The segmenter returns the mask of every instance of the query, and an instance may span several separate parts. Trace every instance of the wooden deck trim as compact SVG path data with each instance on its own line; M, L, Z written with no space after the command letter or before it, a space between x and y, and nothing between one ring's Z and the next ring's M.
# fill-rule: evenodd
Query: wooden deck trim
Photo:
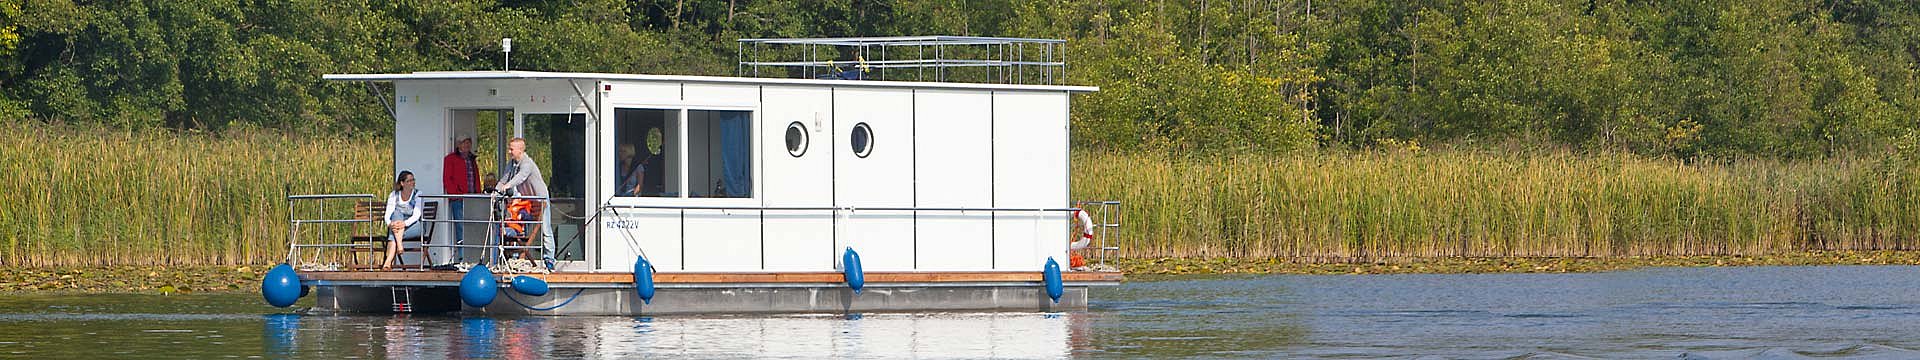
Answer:
M835 272L795 272L791 273L656 273L654 282L662 284L686 283L844 283L843 274ZM932 283L955 282L1042 282L1041 272L872 272L863 275L866 283ZM373 281L458 282L466 273L451 271L307 271L298 273L304 280L345 281ZM573 273L563 272L547 274L520 274L542 279L550 283L632 283L632 273ZM1116 272L1062 272L1062 279L1067 282L1116 282L1124 280L1124 274Z

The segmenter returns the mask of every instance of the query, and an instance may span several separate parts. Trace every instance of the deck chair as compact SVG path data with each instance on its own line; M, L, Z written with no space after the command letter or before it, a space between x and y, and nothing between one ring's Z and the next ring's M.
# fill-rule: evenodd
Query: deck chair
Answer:
M371 269L378 268L378 262L384 258L389 237L384 216L386 203L382 201L364 201L355 203L353 219L368 222L369 226L360 233L350 235L350 239L356 246L349 248L356 252L363 252L367 254L368 262L364 264L356 263L350 267L360 269ZM423 245L431 242L436 226L425 219L435 219L438 215L439 201L422 201L422 222L415 226L424 226L419 237L410 237L401 239L400 257L396 258L396 265L405 265L404 256L409 253L418 253L422 260L413 266L419 269L426 269L426 256ZM413 246L408 246L407 242L412 242Z

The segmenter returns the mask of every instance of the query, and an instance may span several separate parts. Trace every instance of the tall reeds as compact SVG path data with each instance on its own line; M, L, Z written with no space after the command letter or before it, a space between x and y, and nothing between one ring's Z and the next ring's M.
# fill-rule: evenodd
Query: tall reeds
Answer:
M1110 240L1124 257L1228 257L1279 258L1317 262L1374 261L1426 257L1581 256L1757 254L1788 250L1913 249L1919 233L1920 169L1901 159L1836 159L1805 161L1748 160L1700 165L1619 153L1577 155L1565 150L1508 154L1453 150L1184 157L1150 153L1076 152L1073 161L1075 198L1122 200L1124 229Z
M1375 261L1414 257L1589 256L1756 254L1790 250L1909 249L1920 247L1920 169L1901 159L1754 160L1697 165L1620 153L1578 154L1563 151L1500 153L1449 150L1417 152L1347 152L1189 157L1150 153L1074 152L1075 198L1123 200L1123 231L1107 240L1126 257L1240 257L1322 262ZM284 259L289 231L287 194L342 193L384 194L390 175L391 139L372 137L302 136L262 130L233 130L219 135L162 131L107 131L30 123L0 124L0 213L0 265L219 264L268 263ZM300 235L321 243L346 236L348 227L303 226ZM351 217L350 201L325 208L302 204L302 217Z
M0 192L0 237L6 238L0 265L43 266L129 264L228 264L276 262L286 256L288 231L286 194L337 192L383 193L391 162L391 140L334 136L312 137L258 130L236 130L217 135L166 131L112 131L18 122L0 125L0 182L9 188Z

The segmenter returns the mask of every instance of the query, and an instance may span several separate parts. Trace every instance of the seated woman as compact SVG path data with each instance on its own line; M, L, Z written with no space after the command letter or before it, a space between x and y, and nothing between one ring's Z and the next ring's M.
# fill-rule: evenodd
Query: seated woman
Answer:
M401 249L401 240L408 238L415 238L421 235L423 227L419 223L422 216L422 202L415 187L416 179L411 171L401 171L395 181L388 199L384 217L388 222L389 237L386 249L386 256L382 264L382 269L391 269Z
M636 144L628 143L619 144L617 155L619 159L616 169L617 173L617 196L629 197L642 195L641 185L645 176L646 168L643 160L637 156Z

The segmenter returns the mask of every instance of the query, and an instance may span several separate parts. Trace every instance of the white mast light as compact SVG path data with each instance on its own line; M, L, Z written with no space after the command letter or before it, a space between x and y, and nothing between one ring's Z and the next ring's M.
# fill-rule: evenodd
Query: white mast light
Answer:
M512 48L512 38L502 38L501 44L505 65L503 65L503 71L510 70L511 63L510 59Z

